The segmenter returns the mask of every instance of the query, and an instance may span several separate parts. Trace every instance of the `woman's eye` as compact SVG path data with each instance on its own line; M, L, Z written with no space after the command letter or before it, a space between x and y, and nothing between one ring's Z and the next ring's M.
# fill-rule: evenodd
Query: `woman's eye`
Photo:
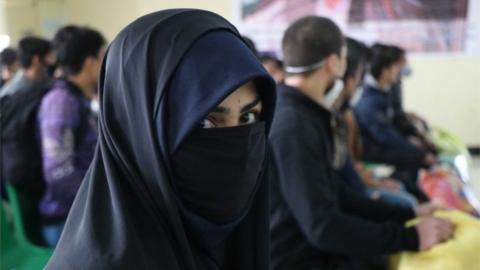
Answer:
M241 123L244 124L251 124L255 123L259 120L259 116L258 113L253 112L249 112L242 115Z
M201 123L201 125L200 123L201 128L207 129L211 128L215 128L215 124L210 120L208 119L204 119Z

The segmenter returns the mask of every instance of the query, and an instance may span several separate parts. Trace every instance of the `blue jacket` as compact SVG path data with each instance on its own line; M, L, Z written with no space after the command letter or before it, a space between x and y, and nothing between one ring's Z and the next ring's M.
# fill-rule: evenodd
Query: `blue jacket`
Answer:
M408 141L393 124L393 117L389 103L388 93L379 89L371 84L367 84L364 88L363 95L355 107L354 110L362 137L364 149L364 158L372 161L386 163L398 166L409 166L422 167L423 161L425 155L424 151Z

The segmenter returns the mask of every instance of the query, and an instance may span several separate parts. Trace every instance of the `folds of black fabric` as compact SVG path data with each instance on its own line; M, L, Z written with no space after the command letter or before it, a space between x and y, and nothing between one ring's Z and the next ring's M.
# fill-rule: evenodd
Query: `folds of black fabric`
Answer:
M272 183L271 223L272 235L272 269L336 269L345 261L354 256L365 256L382 255L401 250L417 250L418 240L415 229L405 229L403 223L414 216L413 210L384 205L365 198L348 189L336 176L330 163L332 154L330 127L330 115L328 111L319 106L295 89L282 85L278 90L278 102L271 133L271 142L276 176Z
M206 252L192 242L175 193L169 158L174 150L208 112L237 87L258 76L266 78L270 97L264 99L266 104L274 104L274 84L251 52L242 48L241 59L250 59L235 62L224 57L237 55L208 55L211 59L220 58L232 66L207 66L208 62L196 64L196 70L214 69L211 76L206 78L217 88L202 87L201 82L188 81L189 88L181 88L183 98L169 94L170 80L185 56L198 39L214 31L224 31L235 37L239 37L237 30L223 18L213 13L199 10L178 9L157 12L140 18L125 28L110 45L102 68L99 88L101 105L99 120L99 142L94 159L78 193L69 215L62 237L46 269L219 269L220 267L206 257ZM268 182L262 180L252 200L250 210L229 235L225 247L226 269L268 269ZM270 125L272 107L267 106L266 123ZM189 93L197 90L203 93Z

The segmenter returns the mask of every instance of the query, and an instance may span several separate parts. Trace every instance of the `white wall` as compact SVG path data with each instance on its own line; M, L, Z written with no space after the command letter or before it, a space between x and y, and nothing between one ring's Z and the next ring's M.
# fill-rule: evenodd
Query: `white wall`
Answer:
M422 115L431 123L447 129L455 133L461 137L467 145L474 146L480 146L480 56L476 57L460 57L417 57L410 60L414 72L411 78L405 79L404 89L405 107Z
M56 29L63 23L73 23L90 26L99 29L110 41L126 25L139 16L165 8L187 7L200 8L214 11L229 19L233 19L233 0L0 0L0 33L5 32L10 34L14 43L23 35L30 32L51 37ZM405 106L423 116L432 123L448 129L458 134L468 145L480 147L480 56L469 57L413 57L410 61L414 69L414 75L406 81L404 86Z

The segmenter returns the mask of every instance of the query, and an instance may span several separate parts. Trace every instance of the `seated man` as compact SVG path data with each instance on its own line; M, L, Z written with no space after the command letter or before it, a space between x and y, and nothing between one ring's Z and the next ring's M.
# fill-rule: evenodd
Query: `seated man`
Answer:
M415 207L418 201L411 195L405 191L403 185L397 180L388 178L380 180L376 179L371 171L365 168L360 156L361 148L361 140L356 121L353 111L350 105L350 100L355 94L357 88L362 84L362 80L368 57L368 48L362 43L347 37L347 44L348 50L346 71L343 80L344 87L334 102L332 109L338 116L338 122L345 126L345 130L349 156L348 160L345 164L339 171L340 177L344 180L352 187L359 192L373 199L398 205L402 205L408 207Z
M433 153L437 153L436 147L425 135L429 128L427 122L419 116L413 113L405 111L403 105L402 82L403 78L411 75L412 71L407 59L406 51L401 48L396 46L392 46L397 53L401 55L399 77L392 87L388 94L389 98L389 105L393 113L393 120L394 124L399 130L403 134L410 137L412 141L416 143L420 147Z
M361 134L363 143L363 159L370 161L390 164L395 166L397 170L397 177L404 182L408 191L413 194L421 201L427 201L428 199L424 193L419 189L416 183L419 168L431 166L435 163L435 156L419 147L413 143L397 129L393 122L393 116L389 104L389 100L388 93L398 78L400 69L401 55L390 46L376 44L371 49L370 73L367 77L362 96L354 109Z
M335 170L340 165L334 147L334 121L331 112L324 107L325 92L344 72L347 51L343 35L338 27L329 19L314 16L301 19L292 24L285 32L282 43L285 67L288 74L284 85L279 86L277 107L271 129L270 140L273 159L274 176L272 180L271 213L271 269L279 270L326 269L372 269L370 263L363 267L365 261L373 260L380 263L383 255L404 250L424 250L450 238L453 230L451 222L428 216L435 209L431 206L423 207L416 214L411 208L397 207L373 201L350 190L343 182L338 180ZM417 215L428 215L415 228L406 229L403 223Z

